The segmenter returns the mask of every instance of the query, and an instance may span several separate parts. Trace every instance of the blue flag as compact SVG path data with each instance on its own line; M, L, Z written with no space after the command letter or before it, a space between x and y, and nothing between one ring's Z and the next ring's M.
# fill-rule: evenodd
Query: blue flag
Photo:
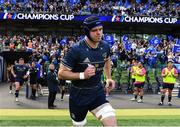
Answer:
M72 5L76 3L79 3L79 0L69 0L69 3Z
M164 5L168 2L165 0L159 0L160 2L160 4Z
M60 43L63 47L66 43L67 45L67 38L65 38L61 40Z
M4 4L4 0L0 0L0 4Z
M149 43L151 44L149 45L155 46L160 44L161 42L161 40L156 37L152 37L154 38L150 39Z
M130 42L126 42L125 41L124 46L125 51L130 51L131 49L132 44Z
M85 2L85 5L89 5L90 3L90 1L88 0Z
M172 52L175 53L180 52L180 45L174 45L173 49L172 47Z
M121 6L122 6L123 2L122 4L122 0L119 0L118 5Z
M155 52L156 54L156 50L153 46L149 46L151 47L147 48L145 52L146 54L150 52Z
M82 35L79 37L79 40L85 39L83 38L86 36Z
M123 37L122 35L122 40L123 42L127 42L129 40L128 36L124 35Z
M126 1L124 5L125 8L129 8L130 4L128 0L126 0Z
M11 0L11 4L16 4L16 0Z
M44 2L44 12L47 8L47 6L48 0L43 0Z
M29 2L29 0L23 0L21 1L25 4Z
M141 2L141 0L136 0L136 3L140 4Z
M172 41L174 39L172 35L167 35L169 41Z
M180 39L177 39L176 42L177 45L180 45Z
M104 40L108 42L110 46L113 46L114 42L114 38L113 35L105 34L104 35Z

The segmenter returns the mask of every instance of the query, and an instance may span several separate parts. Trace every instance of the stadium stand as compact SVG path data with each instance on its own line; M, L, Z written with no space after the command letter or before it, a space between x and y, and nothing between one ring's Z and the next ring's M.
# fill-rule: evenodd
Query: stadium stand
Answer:
M47 1L40 1L26 0L19 2L15 0L10 0L12 1L2 1L0 5L0 12L6 12L10 13L11 12L32 13L59 13L64 14L85 15L90 15L94 14L101 15L116 15L123 16L121 15L128 16L153 16L174 17L179 17L180 15L180 7L178 2L168 2L164 0L150 1L152 0L146 1L136 0L136 2L132 0L121 0L117 1L99 0L91 1L93 0L81 1L77 0L73 1L69 0L59 1L61 0Z

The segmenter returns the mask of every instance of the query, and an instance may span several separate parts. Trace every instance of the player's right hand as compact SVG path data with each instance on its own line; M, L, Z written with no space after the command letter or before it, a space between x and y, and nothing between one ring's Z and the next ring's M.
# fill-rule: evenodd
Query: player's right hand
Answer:
M89 79L91 77L95 75L95 70L96 70L95 66L88 64L88 66L85 70L84 73L85 79Z

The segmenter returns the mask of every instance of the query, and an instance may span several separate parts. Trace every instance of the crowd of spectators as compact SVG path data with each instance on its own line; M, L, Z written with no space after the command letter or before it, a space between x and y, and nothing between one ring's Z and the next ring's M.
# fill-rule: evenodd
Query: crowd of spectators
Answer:
M178 52L174 53L172 50L177 41L174 40L162 39L159 45L153 46L149 43L149 40L141 39L131 39L131 50L129 50L127 51L125 47L123 42L118 42L113 45L111 49L112 49L113 56L112 54L112 60L116 62L117 57L118 58L122 61L126 61L129 62L133 60L131 59L136 59L147 65L151 68L156 68L157 66L157 64L162 65L167 64L165 63L169 60L173 60L176 63L180 63L180 52Z
M129 72L129 68L131 67L131 61L134 59L141 61L146 68L148 72L155 70L154 77L159 84L159 80L157 77L157 71L161 69L166 65L168 60L173 60L176 64L180 64L180 53L172 53L172 49L176 42L176 39L169 40L167 39L162 39L160 44L154 47L150 46L149 40L143 39L134 39L129 36L129 41L131 44L131 49L127 51L122 40L120 36L116 38L114 43L111 47L111 56L113 71L112 71L115 76L116 80L120 79L121 77L122 70ZM35 61L41 64L42 68L42 78L46 76L50 63L53 63L57 72L60 63L65 54L71 46L71 45L76 43L84 37L75 35L69 36L46 35L16 35L12 36L0 35L0 51L21 52L33 52L29 59L28 63ZM45 80L44 79L41 85L46 86ZM130 83L130 78L127 78L128 84ZM118 69L118 73L114 71ZM149 80L146 81L150 84ZM148 50L152 48L154 50ZM119 84L117 88L120 88Z
M0 51L4 51L21 52L32 52L33 54L32 59L30 60L35 60L37 61L41 59L44 63L45 61L52 62L56 65L56 68L58 68L59 61L61 57L64 53L71 45L79 40L79 37L73 36L68 36L65 38L61 36L51 35L36 36L32 35L29 36L25 35L18 35L10 36L0 35ZM68 42L67 43L67 44L64 43ZM64 42L65 41L67 42Z
M12 2L8 0L7 2L5 1L4 3L0 3L0 12L13 12L34 13L55 13L64 14L85 15L90 15L94 14L101 15L116 15L123 16L121 15L128 16L151 16L172 17L177 17L177 19L180 15L180 8L179 3L175 3L163 2L164 3L156 2L149 2L145 3L141 2L140 3L132 2L128 2L128 0L123 0L112 1L108 1L98 0L92 1L94 0L79 1L75 3L72 3L67 0L62 0L64 1L58 0L54 0L53 2L49 1L48 3L43 3L45 2L41 1L26 0L26 2L18 2L12 3Z
M33 52L34 56L32 57L36 57L37 60L41 58L45 61L49 60L54 61L54 62L57 66L55 67L58 67L58 62L60 59L61 55L64 55L71 45L79 41L79 40L83 38L79 36L66 36L49 35L37 36L33 35L29 36L25 35L18 35L10 36L0 35L0 48L3 52L3 50L14 51L24 51ZM180 63L180 53L174 53L173 54L172 49L176 42L176 39L170 40L166 39L162 39L160 44L154 47L150 46L149 40L141 39L130 39L131 45L131 50L127 51L122 40L123 39L117 39L114 44L111 48L112 55L112 59L115 63L118 59L121 61L126 61L126 62L130 61L134 58L135 58L144 63L149 63L152 68L155 64L155 63L159 62L163 64L169 60L171 59L175 61L176 63Z

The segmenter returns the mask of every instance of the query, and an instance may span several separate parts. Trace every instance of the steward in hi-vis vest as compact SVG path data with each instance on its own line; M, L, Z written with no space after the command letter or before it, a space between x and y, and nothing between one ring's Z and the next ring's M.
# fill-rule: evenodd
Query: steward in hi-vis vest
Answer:
M165 67L162 71L163 83L161 91L161 103L160 101L159 105L163 105L164 104L164 100L166 91L168 92L168 105L170 106L172 105L171 101L172 97L172 91L174 87L174 85L176 82L177 76L178 78L178 73L177 69L173 67L173 61L168 61L168 63L167 67Z
M143 90L145 81L146 74L146 70L143 66L141 62L139 62L137 67L134 73L135 78L134 87L134 96L135 94L134 98L130 99L133 101L136 101L137 99L138 94L140 97L140 99L136 102L141 103L143 102L144 88Z

